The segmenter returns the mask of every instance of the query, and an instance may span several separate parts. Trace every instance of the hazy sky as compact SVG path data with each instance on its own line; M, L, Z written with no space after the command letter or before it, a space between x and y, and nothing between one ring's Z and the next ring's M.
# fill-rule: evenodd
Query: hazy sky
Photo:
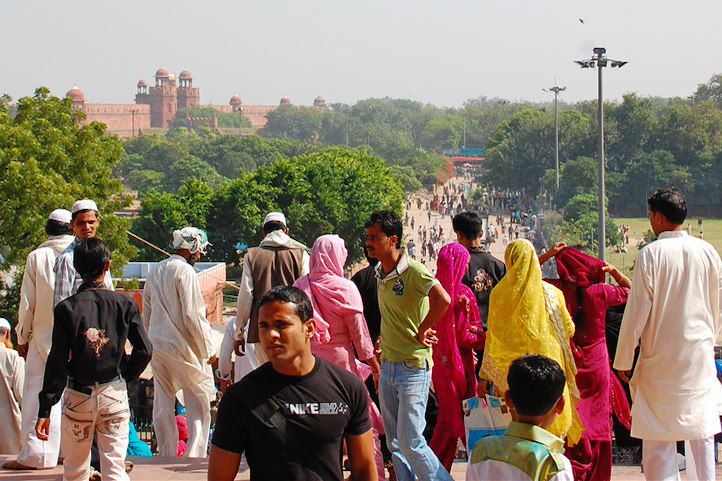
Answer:
M247 105L275 104L286 94L297 104L310 104L319 93L330 102L350 102L371 97L404 97L446 106L460 106L466 99L479 96L542 100L550 98L541 89L557 82L568 87L563 97L569 101L596 97L596 80L592 70L582 70L571 61L591 56L593 46L606 46L609 57L630 61L623 69L605 69L605 95L616 99L626 92L663 96L689 96L698 85L722 70L722 1L620 0L212 0L203 1L129 0L0 0L0 92L17 97L31 94L35 86L46 85L58 96L76 84L84 91L87 102L132 102L140 77L152 83L155 70L162 65L177 74L186 67L194 74L194 85L201 88L201 103L227 103L232 94L239 93Z

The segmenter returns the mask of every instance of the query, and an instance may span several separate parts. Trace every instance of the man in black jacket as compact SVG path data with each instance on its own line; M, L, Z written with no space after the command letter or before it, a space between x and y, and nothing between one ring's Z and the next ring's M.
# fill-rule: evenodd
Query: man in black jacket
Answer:
M90 454L94 433L97 437L104 480L128 481L124 463L128 443L129 423L129 409L126 382L137 379L151 359L151 346L141 322L137 304L127 296L108 290L103 281L110 267L110 251L102 241L96 238L78 241L75 250L73 264L83 281L77 293L60 302L55 308L52 344L45 372L43 388L39 396L39 406L36 433L39 439L47 441L50 410L64 392L61 447L64 455L64 479L71 481L86 481L90 473ZM125 356L126 339L133 347L130 357Z

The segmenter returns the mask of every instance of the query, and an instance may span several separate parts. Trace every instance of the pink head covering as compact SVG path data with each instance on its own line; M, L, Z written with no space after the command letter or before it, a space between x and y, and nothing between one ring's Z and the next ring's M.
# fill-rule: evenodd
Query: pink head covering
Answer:
M481 330L479 324L480 316L475 297L470 288L462 283L462 279L467 271L470 255L465 247L456 243L445 245L439 252L436 277L451 299L451 305L436 326L438 342L433 351L434 363L446 366L452 370L455 381L463 391L466 380L464 367L459 349L472 347L467 344L469 336L468 332L470 327L474 326ZM461 297L466 297L467 301L463 301Z
M314 243L310 259L310 273L296 281L295 286L303 291L311 300L317 325L317 342L322 343L328 342L330 338L328 330L329 324L324 320L324 316L343 316L363 313L363 306L360 294L354 283L343 276L344 266L348 255L344 240L335 234L328 234L318 237Z

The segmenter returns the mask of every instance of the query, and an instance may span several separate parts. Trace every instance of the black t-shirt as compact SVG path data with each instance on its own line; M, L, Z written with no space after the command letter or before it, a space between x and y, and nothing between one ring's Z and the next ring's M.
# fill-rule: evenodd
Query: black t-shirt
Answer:
M220 403L212 444L226 451L245 454L250 468L252 481L320 481L343 480L341 462L342 442L345 435L361 435L371 429L368 407L368 394L364 385L352 374L316 356L316 363L311 373L301 377L285 376L274 370L270 362L265 364L228 389Z
M462 281L463 283L471 288L475 295L480 313L482 322L485 328L488 326L488 310L490 293L493 288L503 277L506 273L506 268L503 262L491 254L478 249L469 249L470 257L469 268Z
M378 338L380 334L381 316L378 300L378 291L376 274L373 266L369 266L357 272L351 279L356 285L361 295L362 299L364 316L367 323L372 340L375 342Z

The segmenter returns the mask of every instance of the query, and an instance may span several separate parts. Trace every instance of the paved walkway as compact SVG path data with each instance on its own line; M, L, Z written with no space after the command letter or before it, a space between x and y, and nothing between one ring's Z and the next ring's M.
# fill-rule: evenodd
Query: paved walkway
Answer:
M205 481L207 477L207 460L186 460L156 457L151 459L137 458L130 458L136 465L130 476L132 481L163 481L167 480L190 481ZM6 471L0 470L0 480L29 481L62 481L62 468L56 468L51 470L37 471ZM612 481L643 481L644 479L639 467L633 466L617 466L613 467ZM465 480L466 462L458 462L453 465L452 473L454 480L461 481ZM248 469L244 467L237 477L235 481L250 481L250 476ZM722 468L717 467L717 478L722 480ZM0 460L5 461L15 457L0 456ZM682 472L682 480L686 480L687 476Z

